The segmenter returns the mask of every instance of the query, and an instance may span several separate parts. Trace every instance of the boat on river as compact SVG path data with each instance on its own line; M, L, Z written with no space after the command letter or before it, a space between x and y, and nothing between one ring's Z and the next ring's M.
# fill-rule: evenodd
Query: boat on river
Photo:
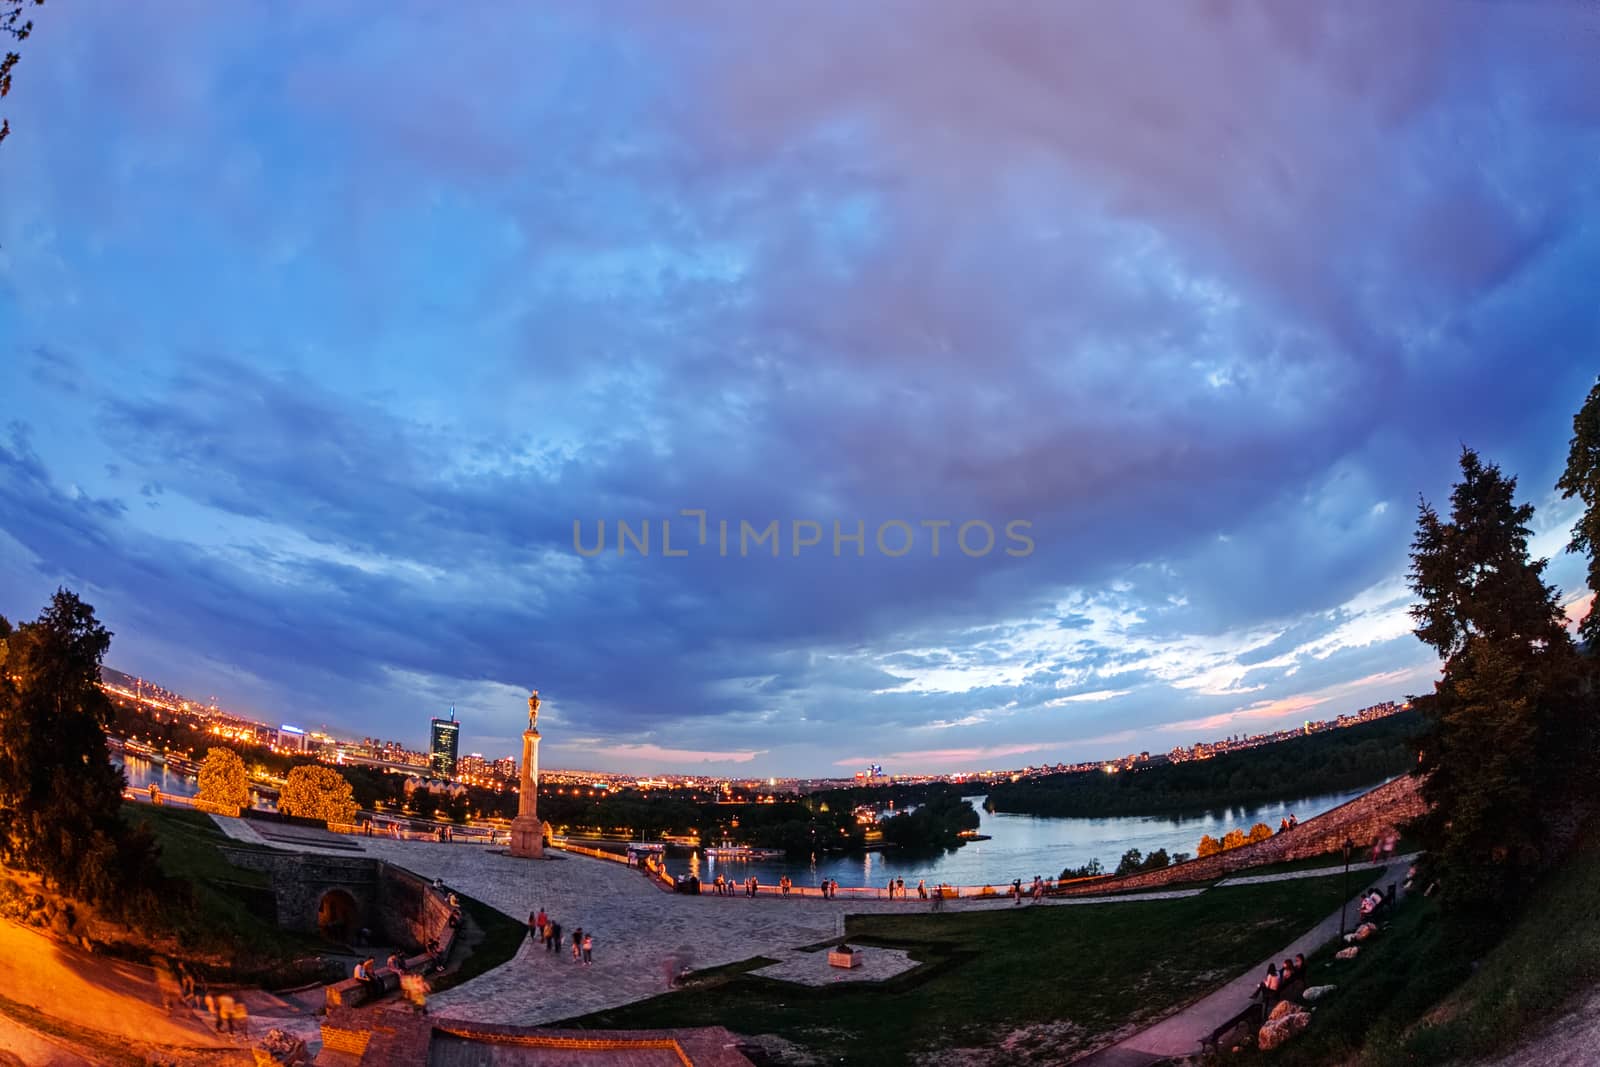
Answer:
M777 849L755 848L749 846L724 844L719 846L710 846L703 850L708 857L724 860L759 860L782 859L788 854L783 850Z

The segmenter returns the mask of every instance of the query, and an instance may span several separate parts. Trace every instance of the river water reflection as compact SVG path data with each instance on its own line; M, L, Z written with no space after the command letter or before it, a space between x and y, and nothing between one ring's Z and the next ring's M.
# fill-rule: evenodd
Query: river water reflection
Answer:
M879 886L894 878L904 878L910 887L918 880L957 885L1007 885L1013 878L1056 877L1066 867L1078 867L1096 858L1109 871L1127 850L1136 848L1146 855L1159 849L1193 854L1202 835L1219 838L1229 830L1263 822L1276 830L1281 819L1293 813L1302 821L1363 794L1368 788L1253 806L1243 806L1184 815L1099 818L1040 817L983 811L983 798L969 799L980 815L979 833L991 836L991 840L970 842L957 849L933 855L905 855L893 850L852 855L823 855L815 862L718 860L698 854L691 857L669 857L668 867L674 874L688 871L708 880L720 873L740 881L753 874L765 885L787 874L799 885L814 885L824 877L836 879L841 886Z

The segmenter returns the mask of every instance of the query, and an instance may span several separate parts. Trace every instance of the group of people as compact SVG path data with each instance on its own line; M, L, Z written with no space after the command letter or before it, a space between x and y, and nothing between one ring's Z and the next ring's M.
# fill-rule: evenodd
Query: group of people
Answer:
M560 923L548 916L542 906L537 913L530 914L528 921L530 937L543 942L547 953L560 953L567 938ZM584 931L582 927L576 927L570 936L570 949L573 962L591 966L594 941L592 933Z
M1036 875L1029 887L1024 889L1020 878L1014 879L1007 891L1008 895L1014 897L1014 904L1020 905L1025 894L1035 903L1042 902L1047 890L1047 883L1042 876Z
M889 899L906 899L906 886L903 878L894 878L887 882L886 889ZM919 883L919 892L925 898L925 888Z
M835 899L838 886L837 879L823 879L819 884L819 888L824 899Z
M371 999L376 999L382 995L384 991L383 982L377 972L376 962L373 956L357 962L353 970L353 977L368 987ZM395 967L396 957L390 956L389 966L398 973L403 967Z
M1281 819L1278 832L1283 833L1296 828L1298 824L1297 816L1293 813Z
M740 887L744 896L753 898L759 894L759 882L756 876L752 875L737 883L731 877L726 878L719 872L713 883L713 889L714 895L725 896L733 896L736 883ZM780 881L780 887L784 893L788 893L787 884L789 879L785 878Z
M1281 1000L1297 1000L1306 987L1307 961L1302 953L1292 958L1283 960L1281 968L1269 962L1266 975L1258 987L1258 994L1268 1009Z

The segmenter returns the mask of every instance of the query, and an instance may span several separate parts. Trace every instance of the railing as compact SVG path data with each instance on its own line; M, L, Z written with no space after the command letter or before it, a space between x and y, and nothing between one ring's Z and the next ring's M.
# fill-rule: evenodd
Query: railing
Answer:
M137 789L130 787L124 789L122 795L123 799L157 806L167 806L188 808L214 814L237 817L241 809L235 806L220 804L185 795L157 791L153 793L147 789Z

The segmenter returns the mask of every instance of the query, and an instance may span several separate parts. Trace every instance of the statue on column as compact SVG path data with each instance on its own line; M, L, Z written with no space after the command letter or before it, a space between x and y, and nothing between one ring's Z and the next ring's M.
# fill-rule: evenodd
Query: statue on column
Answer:
M543 825L537 816L537 760L538 746L541 739L536 723L541 702L537 690L533 690L528 700L528 727L523 736L522 764L519 787L518 815L512 820L510 854L520 858L541 858L543 853Z

